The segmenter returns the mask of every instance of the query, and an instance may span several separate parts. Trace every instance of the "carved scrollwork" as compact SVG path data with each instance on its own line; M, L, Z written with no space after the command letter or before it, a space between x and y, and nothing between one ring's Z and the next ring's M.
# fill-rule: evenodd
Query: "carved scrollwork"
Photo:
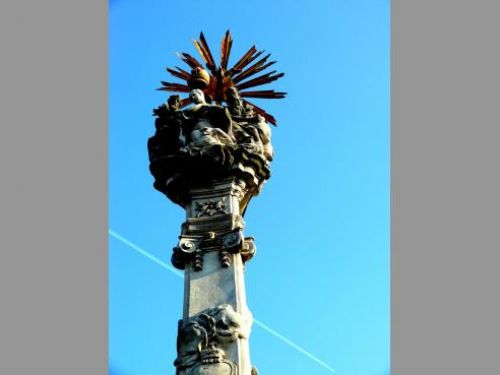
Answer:
M180 321L177 345L178 356L174 363L178 370L187 370L186 374L218 374L236 374L236 368L233 363L227 360L225 350L228 345L239 339L245 339L249 337L252 320L249 312L245 315L234 311L233 306L225 304L205 310L185 321Z
M194 238L190 237L181 237L180 241L178 246L180 250L186 254L190 254L194 253L198 250L201 239Z
M221 236L220 240L221 244L226 251L230 253L238 253L241 248L242 243L243 239L243 235L241 230L236 231L230 232L222 236Z
M176 268L183 269L185 268L185 264L189 261L193 261L193 269L198 271L202 269L202 259L200 245L202 241L203 237L199 236L181 236L178 244L173 250L172 259L171 257L172 263Z
M244 262L248 261L254 256L256 252L256 248L255 241L253 237L245 237L241 251L241 254Z
M194 236L182 235L177 246L173 248L172 261L173 265L180 269L184 269L186 264L191 262L194 270L199 272L203 267L203 254L210 251L218 251L220 254L221 265L226 268L230 266L231 262L230 254L236 254L240 252L244 249L244 244L243 235L241 230L237 230L217 235L211 231L204 236ZM247 244L245 252L242 252L243 259L249 259L249 254L253 254L252 251L253 245Z

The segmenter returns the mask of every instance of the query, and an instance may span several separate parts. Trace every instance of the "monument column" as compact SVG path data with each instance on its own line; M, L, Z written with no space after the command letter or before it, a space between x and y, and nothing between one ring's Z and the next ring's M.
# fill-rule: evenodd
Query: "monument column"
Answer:
M245 92L239 90L253 86L251 80L244 80L264 68L267 56L245 70L245 66L261 54L252 47L232 69L226 69L232 41L228 31L222 41L221 66L216 67L203 34L195 44L211 73L207 72L196 59L184 53L180 57L192 68L190 74L180 68L167 70L175 76L186 80L187 85L163 82L162 90L188 92L190 97L183 100L177 95L171 96L167 103L155 109L156 133L148 142L151 172L155 179L154 187L186 210L186 220L182 225L178 243L173 249L172 264L185 272L185 287L183 315L178 326L177 357L174 362L177 375L257 375L257 369L251 365L248 341L253 318L247 306L244 279L245 264L255 253L254 238L244 236L244 223L243 216L252 197L258 194L263 184L270 176L269 166L273 156L268 122L276 123L271 115L242 98ZM264 76L264 83L282 77L271 73ZM284 93L272 93L283 98ZM240 86L235 81L244 81Z
M248 188L242 180L230 178L224 181L215 181L210 185L189 190L191 200L187 211L187 221L184 223L178 246L174 249L174 264L185 268L185 295L183 319L179 329L180 340L192 340L191 322L207 315L213 319L214 328L214 347L225 351L215 360L235 364L241 374L250 374L251 370L248 341L252 318L246 302L244 279L244 261L249 260L255 249L252 238L243 238L244 223L241 214L240 204L248 192ZM212 359L213 347L201 354ZM210 373L211 360L205 361L207 365L207 373ZM187 321L188 330L184 329Z

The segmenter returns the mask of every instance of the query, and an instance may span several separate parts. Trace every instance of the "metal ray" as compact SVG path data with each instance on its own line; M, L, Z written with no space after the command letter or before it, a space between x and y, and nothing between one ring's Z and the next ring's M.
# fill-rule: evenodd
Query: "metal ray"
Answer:
M179 54L179 56L183 62L184 61L187 64L192 68L194 68L198 67L202 68L202 66L200 62L190 55L186 53L182 52L184 53Z
M209 63L213 66L213 70L216 70L216 64L208 44L203 33L204 32L201 32L199 37L201 45L204 49L206 52L208 59L209 59Z
M216 67L211 54L210 50L209 50L207 45L197 41L197 40L193 39L193 42L197 50L206 64L207 68L211 71L211 73L215 75L216 73ZM199 38L203 37L203 40L205 40L202 33L201 33Z
M227 30L225 35L221 43L221 66L223 69L227 69L227 66L232 45L232 40L231 35L229 30Z
M237 90L244 90L242 89L263 85L272 82L284 76L284 73L279 73L273 76L272 74L276 73L276 71L271 71L273 72L267 73L265 74L235 86L239 89Z
M233 72L240 71L243 67L244 66L240 66L255 53L257 52L256 47L255 45L254 45L246 52L230 70L231 71L235 71Z
M265 61L259 60L259 62L253 65L249 68L233 78L233 83L237 83L245 79L262 71L276 63L276 61L272 61L264 64Z
M265 120L273 125L277 126L277 122L275 118L270 114L269 114L263 109L259 107L253 103L247 100L243 99L242 100L243 102L247 104L248 104L254 108L255 112L259 114L264 117Z
M286 96L286 92L276 92L273 90L261 90L259 91L244 91L240 92L240 96L243 97L261 98L272 99L281 99L285 97Z
M170 68L165 69L172 75L175 77L182 79L187 80L190 78L190 74L184 71L177 71Z
M157 89L163 91L185 92L190 92L190 88L186 85L161 81L163 87Z

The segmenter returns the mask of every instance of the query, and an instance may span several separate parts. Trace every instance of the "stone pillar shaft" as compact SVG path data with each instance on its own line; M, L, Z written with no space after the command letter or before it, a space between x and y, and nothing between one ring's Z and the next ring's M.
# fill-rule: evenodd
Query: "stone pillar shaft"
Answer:
M249 352L248 338L252 321L251 313L247 307L244 280L244 257L248 260L255 248L251 238L243 239L244 222L241 215L245 199L249 190L243 180L236 178L228 178L221 181L214 181L208 185L190 189L187 194L190 198L186 203L186 222L183 224L179 244L174 253L179 259L176 264L182 264L185 269L185 291L183 317L179 329L180 340L187 343L180 345L181 360L178 375L201 374L216 374L250 375L252 370ZM195 346L201 343L206 346L204 354L209 358L203 358L193 367L182 365L182 353L188 353L195 340ZM211 331L206 345L193 329L197 324L200 331Z

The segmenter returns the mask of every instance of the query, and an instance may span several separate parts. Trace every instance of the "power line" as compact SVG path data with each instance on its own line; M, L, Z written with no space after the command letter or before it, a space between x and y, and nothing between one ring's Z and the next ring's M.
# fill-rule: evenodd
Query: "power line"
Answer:
M329 371L335 374L336 370L300 346L262 322L254 318L254 323L269 333L282 341L304 355ZM109 235L120 241L131 248L163 268L173 273L178 277L183 278L183 273L172 266L164 262L159 259L113 230L109 229Z

